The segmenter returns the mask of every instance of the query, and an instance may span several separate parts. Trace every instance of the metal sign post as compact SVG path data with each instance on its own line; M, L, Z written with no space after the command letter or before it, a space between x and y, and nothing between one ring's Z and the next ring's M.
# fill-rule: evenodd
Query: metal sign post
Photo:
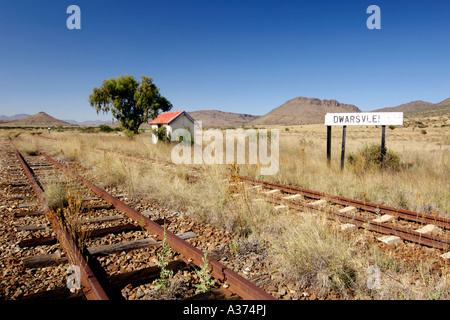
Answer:
M327 126L327 161L329 167L331 164L331 126Z
M383 168L383 163L386 152L385 143L385 130L386 126L384 124L382 127L381 150L381 161L380 159L381 164L381 168Z
M345 149L346 131L346 125L343 126L342 138L342 142L341 157L341 171L342 171L344 167L345 155Z
M382 125L381 154L381 167L383 167L384 158L386 154L385 139L385 129L386 125L403 125L403 112L362 112L360 113L327 113L325 116L325 124L327 127L327 160L329 167L331 163L331 126L343 126L343 128L341 158L341 171L344 167L345 153L346 127L349 125L359 125L357 126L366 125Z

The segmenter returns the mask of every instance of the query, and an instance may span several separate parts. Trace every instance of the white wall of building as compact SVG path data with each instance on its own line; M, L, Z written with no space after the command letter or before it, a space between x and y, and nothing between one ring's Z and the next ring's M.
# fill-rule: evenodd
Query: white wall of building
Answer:
M168 136L171 135L174 130L181 129L189 128L191 134L191 138L194 132L194 122L191 121L186 115L187 114L182 114L174 121L170 123L170 125L163 124L159 126L164 126L166 127L166 131ZM155 144L157 143L157 138L153 133L152 135L152 143ZM152 125L150 129L154 130L158 129L158 126L159 125Z

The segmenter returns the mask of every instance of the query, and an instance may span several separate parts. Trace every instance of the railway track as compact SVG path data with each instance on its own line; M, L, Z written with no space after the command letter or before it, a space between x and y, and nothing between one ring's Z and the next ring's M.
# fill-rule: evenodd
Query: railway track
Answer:
M75 290L75 296L66 285L47 292L42 296L66 296L98 300L119 300L124 298L121 293L122 287L151 281L160 276L161 269L154 265L145 264L144 268L112 275L107 272L115 268L124 267L120 261L114 260L128 254L128 260L136 259L131 250L144 250L140 260L157 261L156 254L164 244L168 244L173 251L167 269L177 272L193 273L206 265L210 275L219 283L220 298L233 298L264 300L273 300L274 297L189 243L189 238L196 238L196 234L192 232L183 232L176 234L168 229L176 230L176 219L152 219L151 212L139 212L124 201L126 195L113 195L87 180L68 166L58 162L45 153L41 153L31 156L23 156L9 143L4 142L2 146L7 158L8 176L5 183L17 193L25 195L15 197L30 202L21 203L16 214L17 219L36 217L33 224L22 225L16 224L17 230L39 233L35 236L20 241L20 247L39 248L46 246L51 246L50 254L32 255L22 261L24 268L36 268L45 266L65 264L64 270L71 269L81 282L81 290ZM71 229L70 225L74 224L67 216L65 209L56 210L49 207L44 190L54 182L63 183L76 195L74 203L69 202L68 207L79 205L82 213L74 225L89 225L89 228ZM97 245L102 237L108 237L111 244ZM123 242L123 235L131 233L130 241ZM60 282L64 282L69 275L62 274ZM28 298L39 298L40 294L35 294ZM38 201L33 200L32 190ZM97 226L107 222L107 226Z

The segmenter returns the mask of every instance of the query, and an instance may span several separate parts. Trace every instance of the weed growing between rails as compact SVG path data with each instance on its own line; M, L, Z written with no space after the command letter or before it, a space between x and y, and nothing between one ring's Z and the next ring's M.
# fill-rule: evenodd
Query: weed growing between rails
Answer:
M87 226L81 222L81 218L84 208L82 198L78 191L73 192L69 189L68 189L62 206L57 208L56 211L52 210L49 217L51 221L56 220L61 227L67 232L74 244L85 258L87 259L87 254L86 247L88 236ZM74 262L78 261L77 257L71 255L69 250L67 251L68 257L68 261L71 263L66 270L68 276L66 284L68 289L73 293L80 289L81 289L80 274L80 267Z
M207 257L207 253L205 252L203 259L202 257L203 264L200 269L201 270L196 270L196 272L200 280L200 282L201 283L193 285L198 289L194 292L197 293L205 293L210 291L211 290L211 286L214 285L215 281L210 275L209 266Z
M155 289L164 291L168 289L170 284L168 278L173 277L173 271L167 269L169 262L169 257L172 253L170 245L166 243L166 226L164 223L164 235L160 252L156 254L158 258L156 264L160 269L160 277L154 281L156 285Z
M81 194L78 190L73 191L64 184L54 183L50 183L45 193L47 205L53 210L55 216L68 233L81 252L83 252L85 248L87 237L87 226L81 222L82 215L86 208L84 207Z
M68 205L67 199L68 191L67 186L67 182L61 182L52 182L45 184L44 189L46 201L47 206L53 210L57 210L63 208Z
M82 252L84 252L86 244L87 238L87 228L85 224L82 224L81 217L84 210L83 202L82 197L77 191L73 192L69 189L67 195L67 206L62 208L58 209L57 213L60 217L60 219L63 223L65 227L68 231L74 242L80 250Z

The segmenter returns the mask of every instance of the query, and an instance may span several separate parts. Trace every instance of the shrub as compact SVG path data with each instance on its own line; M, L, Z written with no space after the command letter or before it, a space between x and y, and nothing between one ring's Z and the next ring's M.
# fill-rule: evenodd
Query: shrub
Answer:
M124 130L123 131L123 132L127 138L132 139L134 139L135 135L135 132L127 129L126 129Z
M348 162L356 168L363 169L380 167L382 158L381 155L381 144L371 144L366 146L356 154L352 153L348 156ZM383 167L387 169L397 170L402 167L400 156L396 153L386 148L386 153L383 160Z
M82 132L87 133L94 133L96 132L96 128L91 126L87 126L89 127L82 127L81 130Z
M190 130L189 126L187 126L184 128L184 132L183 134L179 134L176 139L179 143L190 144L192 145L194 142L194 138L191 133Z
M110 126L106 125L100 125L99 128L100 132L104 132L108 133L113 131L113 130Z
M170 142L170 134L168 137L167 133L166 128L165 126L162 126L157 129L153 129L152 132L157 138L159 142L163 141L164 142Z

